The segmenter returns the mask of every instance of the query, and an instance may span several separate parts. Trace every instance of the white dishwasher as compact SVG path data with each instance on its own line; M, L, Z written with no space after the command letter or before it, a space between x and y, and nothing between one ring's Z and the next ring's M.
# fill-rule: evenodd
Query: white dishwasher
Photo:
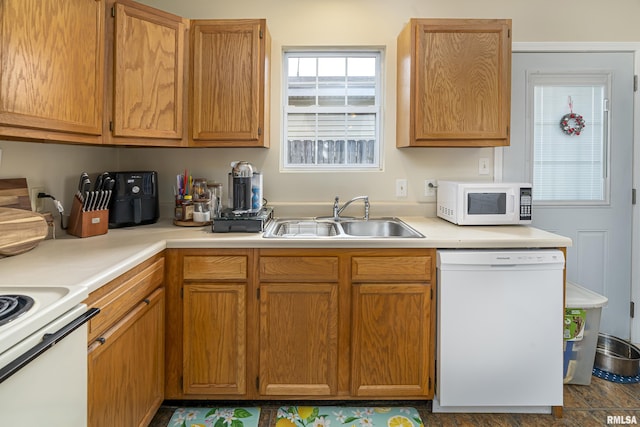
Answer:
M561 406L563 402L563 281L564 255L560 250L439 250L437 254L437 333L436 388L432 412L496 412L551 413L551 406Z

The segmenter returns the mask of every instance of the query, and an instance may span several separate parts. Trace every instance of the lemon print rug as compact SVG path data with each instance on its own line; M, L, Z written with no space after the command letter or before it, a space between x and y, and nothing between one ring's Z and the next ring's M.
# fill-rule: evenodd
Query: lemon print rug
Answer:
M195 407L193 408L180 408L176 409L169 422L168 427L257 427L260 416L260 408L256 407L240 408L229 407L213 408L210 407L206 408Z
M275 427L423 427L423 423L416 409L409 407L358 407L324 406L315 407L311 406L285 406L278 409Z

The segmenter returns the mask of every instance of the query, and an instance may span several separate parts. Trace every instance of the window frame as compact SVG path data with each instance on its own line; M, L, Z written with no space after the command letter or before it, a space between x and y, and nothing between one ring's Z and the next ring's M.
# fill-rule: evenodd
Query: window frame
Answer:
M383 47L369 46L348 47L344 46L328 46L324 47L283 47L282 52L282 113L281 160L281 172L343 172L347 171L359 172L383 171L383 165L383 83L383 67L385 52ZM320 164L288 164L288 157L288 117L290 113L299 114L307 113L312 114L322 113L335 114L353 113L358 114L375 114L375 135L374 158L373 163L360 164L348 163L340 164L336 163ZM375 101L373 106L320 106L298 107L289 105L289 87L288 83L289 71L289 60L290 56L315 58L328 57L376 57ZM346 144L345 140L345 156L347 155Z

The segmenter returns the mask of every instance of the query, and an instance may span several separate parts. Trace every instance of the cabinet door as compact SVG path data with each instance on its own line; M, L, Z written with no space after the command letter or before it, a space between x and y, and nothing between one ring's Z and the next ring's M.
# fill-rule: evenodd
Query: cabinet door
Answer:
M103 73L104 37L103 25L104 3L99 0L3 0L1 6L0 21L1 25L0 40L0 133L4 136L34 138L72 142L84 142L101 143L103 96Z
M183 314L184 318L183 355L183 389L185 394L208 394L241 395L246 393L246 284L221 283L217 284L189 283L184 286L184 299Z
M161 11L131 2L115 4L115 18L113 84L113 136L118 137L138 137L137 144L157 145L152 139L169 139L180 140L183 136L183 105L185 101L183 95L184 35L185 27L181 18ZM132 145L132 140L123 142ZM111 142L119 143L117 138ZM173 143L179 145L179 141Z
M92 427L133 426L147 426L163 401L164 379L164 290L159 288L89 347L88 362L88 425Z
M260 288L260 321L259 394L265 396L330 396L336 394L337 386L338 326L338 284L308 283L261 283Z
M264 20L194 20L192 24L192 54L191 109L190 119L192 124L191 135L193 146L220 146L231 147L251 146L255 147L268 146L265 129L268 95L268 51L269 47L268 34Z
M467 20L426 19L413 20L406 33L399 36L398 124L401 128L398 133L398 146L500 146L509 144L511 56L510 20ZM410 134L407 138L405 127L411 127ZM407 90L413 91L410 96L405 95ZM411 56L411 61L406 61L407 56ZM412 68L407 70L408 64L412 64ZM407 108L412 111L407 116Z
M430 364L431 358L431 286L427 284L354 284L352 290L352 379L351 392L353 396L390 397L410 396L415 397L432 397L431 383L429 379L432 368Z

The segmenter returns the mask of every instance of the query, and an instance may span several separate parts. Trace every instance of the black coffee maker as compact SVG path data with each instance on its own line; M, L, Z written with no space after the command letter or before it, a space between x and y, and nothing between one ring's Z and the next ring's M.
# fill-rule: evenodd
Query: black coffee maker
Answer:
M255 169L251 163L244 161L232 162L232 169L229 175L229 207L235 213L255 213L260 211L262 207L262 175Z
M229 186L227 207L220 212L220 217L214 218L212 226L215 233L238 232L262 232L267 224L273 216L273 208L263 206L263 187L262 175L249 162L243 161L231 162L232 168L228 175L228 186Z
M251 201L252 197L252 192L251 188L254 169L252 165L245 161L240 161L232 163L231 178L231 193L230 208L235 212L243 212L250 211L252 205Z
M141 172L109 172L110 177L115 180L115 184L109 208L109 228L114 228L156 223L159 217L158 182L157 172L153 171L143 171Z

